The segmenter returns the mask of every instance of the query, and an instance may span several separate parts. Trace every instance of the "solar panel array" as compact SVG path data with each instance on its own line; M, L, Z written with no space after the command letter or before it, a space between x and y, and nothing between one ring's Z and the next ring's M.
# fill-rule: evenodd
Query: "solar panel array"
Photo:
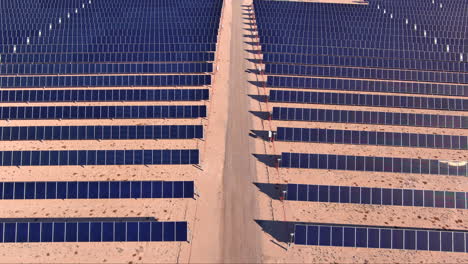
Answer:
M1 119L8 120L26 120L49 119L142 119L165 118L193 118L206 117L206 106L202 105L194 105L190 106L180 105L158 105L156 106L30 106L26 107L22 106L0 107L0 113Z
M323 78L307 78L299 77L277 76L268 76L267 82L267 86L278 88L293 88L310 89L325 90L348 91L378 92L391 93L414 94L440 95L453 96L457 96L468 97L468 85L460 85L436 83L422 83L400 82L392 82L376 80L363 80Z
M309 104L349 105L354 106L380 107L409 108L439 110L445 110L464 111L468 110L468 100L464 99L442 98L421 97L409 96L368 95L364 94L327 93L323 92L310 92L296 91L270 90L269 100L273 102L296 103Z
M346 170L357 171L380 172L406 173L421 174L448 175L455 176L468 176L468 162L461 162L446 160L407 158L383 157L363 156L341 155L292 153L284 152L281 155L280 167L285 168L323 169L334 170Z
M0 166L66 166L77 165L81 166L90 165L166 165L199 164L199 149L183 149L181 150L63 150L19 151L0 151Z
M194 198L194 181L97 181L89 181L79 182L75 181L65 182L66 181L54 182L49 182L4 182L0 183L0 199L6 200L31 199L121 199L130 198L134 199L145 198Z
M188 139L203 138L203 126L199 125L142 125L140 126L33 126L11 127L0 127L0 140L5 141L32 140L116 140L139 139Z
M114 90L109 89L103 90L77 90L18 90L0 91L0 102L8 103L33 102L108 102L119 101L123 102L130 101L191 101L209 100L209 89L156 89L152 90L148 89L143 90L139 89L129 90L122 90L124 89Z
M75 0L63 2L26 0L22 1L7 0L2 2L0 12L0 118L14 123L0 127L1 141L71 140L203 139L203 118L207 117L207 102L211 83L222 4L220 0L197 1L189 0L124 1L120 0L81 1ZM63 222L47 219L37 222L17 221L0 224L0 242L8 243L33 242L183 241L188 241L188 222L134 222L122 217L114 221L87 221L71 218ZM43 182L0 182L1 199L111 199L134 198L194 198L194 181L125 181L129 175L116 173L121 181L82 181L68 178L61 182L48 181L46 176ZM129 145L123 150L107 149L79 150L64 145L64 150L41 147L28 150L26 141L20 150L3 149L0 153L1 166L136 165L197 165L201 162L199 150L188 146L181 149L144 149ZM143 119L137 125L121 123L117 125L93 124L100 119ZM74 125L28 125L29 120L60 123L62 119L74 120ZM148 121L144 119L175 119L200 119L180 124L173 120ZM151 102L166 101L164 105L158 104L128 105L127 102ZM174 101L191 101L190 105L170 103ZM110 177L119 167L106 172ZM32 168L29 172L34 175L36 171Z
M378 125L401 126L424 127L444 128L463 129L468 129L468 116L448 115L410 113L383 112L373 111L360 111L344 110L322 109L299 108L281 107L273 107L272 120L297 121L320 122L345 123L365 124Z
M435 251L458 252L468 253L468 233L464 231L448 231L440 229L415 229L392 228L373 226L368 227L360 226L326 225L316 224L318 225L299 225L295 225L294 236L294 243L300 245L315 245L326 246L349 247L375 248L392 249L418 250Z
M365 146L429 148L449 150L468 150L468 140L464 132L445 134L442 129L467 129L468 59L465 36L467 1L457 0L448 2L424 1L380 0L362 4L338 4L283 1L254 0L255 21L264 69L259 72L266 75L265 87L269 90L268 102L272 104L271 120L280 121L274 139L286 142L302 142L304 148L309 143L349 144ZM468 252L468 234L464 231L429 229L295 223L292 242L299 245L334 246L464 252ZM295 169L318 169L369 172L381 172L468 176L467 161L459 154L460 160L444 159L442 154L432 159L409 157L405 158L353 155L353 149L335 150L333 154L294 153L295 144L279 144L281 153L277 164L280 168ZM302 201L424 207L466 209L468 197L466 192L387 188L301 184L294 184L294 179L289 179L283 198L292 201ZM389 126L428 127L427 133L398 132ZM375 125L374 129L357 130L334 128L337 123L348 124ZM297 127L296 122L328 122L327 128L315 128L313 123L304 128ZM335 105L315 108L306 108L305 104ZM374 111L363 111L358 107L379 107ZM438 110L456 112L449 115Z
M5 222L0 223L0 243L8 243L59 242L127 242L131 241L162 242L187 241L188 237L188 229L187 222L161 222L151 221L143 222L125 221L125 218L121 221L83 221L77 222L70 219L72 221L62 222Z
M294 128L288 127L278 127L277 132L276 139L280 141L305 142L322 143L345 144L384 146L413 147L428 148L453 149L468 150L468 136L445 135L423 134L410 133L388 132L363 131L351 130L323 129Z
M425 190L406 189L367 187L345 186L312 185L298 184L287 184L287 192L286 199L293 201L327 202L334 203L345 203L366 204L381 205L404 206L447 208L468 209L468 192L457 192Z

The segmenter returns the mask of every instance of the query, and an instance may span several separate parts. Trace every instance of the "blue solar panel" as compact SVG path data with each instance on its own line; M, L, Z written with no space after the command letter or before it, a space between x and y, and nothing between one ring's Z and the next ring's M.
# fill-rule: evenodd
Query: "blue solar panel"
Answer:
M133 90L127 90L121 89L119 90L14 90L0 91L0 102L100 102L123 101L192 101L209 100L209 89L167 89L141 90L137 89Z
M297 184L287 184L287 200L296 201L305 201L343 203L370 204L379 205L408 206L418 206L429 207L448 208L467 209L468 193L464 192L441 191L425 190L402 189L370 188L364 187L344 186L311 185ZM423 193L426 195L418 195Z
M143 87L166 86L196 86L211 85L211 75L163 75L151 76L145 75L143 76L42 76L20 77L22 76L8 77L0 76L0 88L60 88L83 87Z
M193 118L206 117L206 106L202 105L186 106L180 106L172 105L170 106L61 106L13 107L0 107L0 115L2 119L9 120L22 120L45 119L118 119L168 118Z
M468 176L468 170L466 162L438 160L403 158L387 157L372 157L362 156L340 155L316 154L290 153L284 151L281 155L280 167L285 168L323 169L344 170L360 171L379 172L407 173L426 174L461 176Z
M275 90L270 90L269 100L273 102L298 103L317 104L346 105L358 106L379 107L411 108L422 109L447 110L460 111L464 111L468 110L468 100L464 99L442 98L425 97L403 96L374 95L370 94L352 94L336 93L314 92L291 91Z
M203 126L199 125L168 125L166 126L53 126L7 127L0 127L0 140L95 140L97 139L102 140L113 139L111 140L122 139L186 139L203 138ZM23 162L31 157L22 156ZM98 152L98 158L105 152ZM168 133L164 134L160 131L167 131ZM66 155L66 151L61 154Z
M72 150L70 151L0 151L1 166L50 166L83 165L145 165L168 164L199 164L199 150L98 150ZM23 163L21 157L27 155L34 157L26 163ZM101 155L96 156L97 152ZM68 157L65 159L61 158Z
M296 224L294 232L294 243L298 245L335 246L373 248L399 249L414 250L444 251L451 252L466 252L464 236L468 235L466 231L451 231L428 229L398 228L384 227L375 226L371 227L344 225L316 224Z
M385 132L362 131L348 130L320 129L296 128L278 127L276 139L280 141L310 142L323 143L348 144L373 145L395 146L408 147L436 148L447 149L468 149L468 137L464 136L448 135L421 134L407 133Z
M298 121L321 122L348 123L368 124L402 126L429 127L464 129L468 128L468 117L460 116L424 114L402 113L381 112L359 111L340 110L318 109L295 108L273 107L272 118L274 120L285 120Z
M0 242L7 243L40 242L115 242L140 241L188 241L188 227L186 222L129 222L125 221L111 222L74 222L72 218L64 222L14 222L0 223L0 238ZM165 234L164 237L151 236L152 232L160 232ZM151 230L152 226L160 230Z

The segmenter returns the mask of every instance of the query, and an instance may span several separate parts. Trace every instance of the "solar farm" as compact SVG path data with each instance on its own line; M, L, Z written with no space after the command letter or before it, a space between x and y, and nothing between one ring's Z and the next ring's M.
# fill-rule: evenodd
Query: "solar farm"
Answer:
M311 263L468 262L468 43L466 39L468 2L461 0L315 0L293 1L263 0L195 0L116 1L102 0L36 1L0 0L0 263Z

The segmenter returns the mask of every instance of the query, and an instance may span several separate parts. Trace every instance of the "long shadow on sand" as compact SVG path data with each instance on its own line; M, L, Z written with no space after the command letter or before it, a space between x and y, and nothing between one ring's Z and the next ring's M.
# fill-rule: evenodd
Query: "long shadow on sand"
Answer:
M261 183L254 183L255 186L262 192L271 198L271 199L278 200L282 197L283 190L286 190L286 185L284 184Z
M249 83L258 87L265 87L263 86L267 84L263 81L248 81Z
M254 220L262 229L265 232L269 234L276 240L279 242L283 242L286 243L290 241L291 237L290 233L294 233L294 224L295 226L296 222L294 222L274 221L268 220Z
M270 118L270 114L269 112L261 111L249 111L250 113L259 118L262 120L268 120L269 116Z
M267 101L268 97L269 96L264 95L260 95L250 94L248 96L253 99L259 102L265 103Z
M272 167L276 167L278 160L279 156L277 155L258 154L252 154L258 161L263 163L267 166Z
M264 141L270 141L268 135L268 131L262 130L252 130L251 129L250 134L253 138L258 138L263 140Z

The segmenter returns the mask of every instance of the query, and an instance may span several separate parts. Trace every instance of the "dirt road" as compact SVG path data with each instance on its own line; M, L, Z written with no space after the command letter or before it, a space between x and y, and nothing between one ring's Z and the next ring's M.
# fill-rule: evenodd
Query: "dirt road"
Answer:
M257 204L253 182L256 178L255 162L252 155L254 146L253 139L249 137L249 132L252 126L248 93L246 54L243 35L244 31L242 1L232 1L232 24L229 83L229 103L227 116L228 121L223 181L224 201L224 215L222 231L223 250L222 254L224 262L233 263L251 263L260 261L259 227L254 222L257 212Z

